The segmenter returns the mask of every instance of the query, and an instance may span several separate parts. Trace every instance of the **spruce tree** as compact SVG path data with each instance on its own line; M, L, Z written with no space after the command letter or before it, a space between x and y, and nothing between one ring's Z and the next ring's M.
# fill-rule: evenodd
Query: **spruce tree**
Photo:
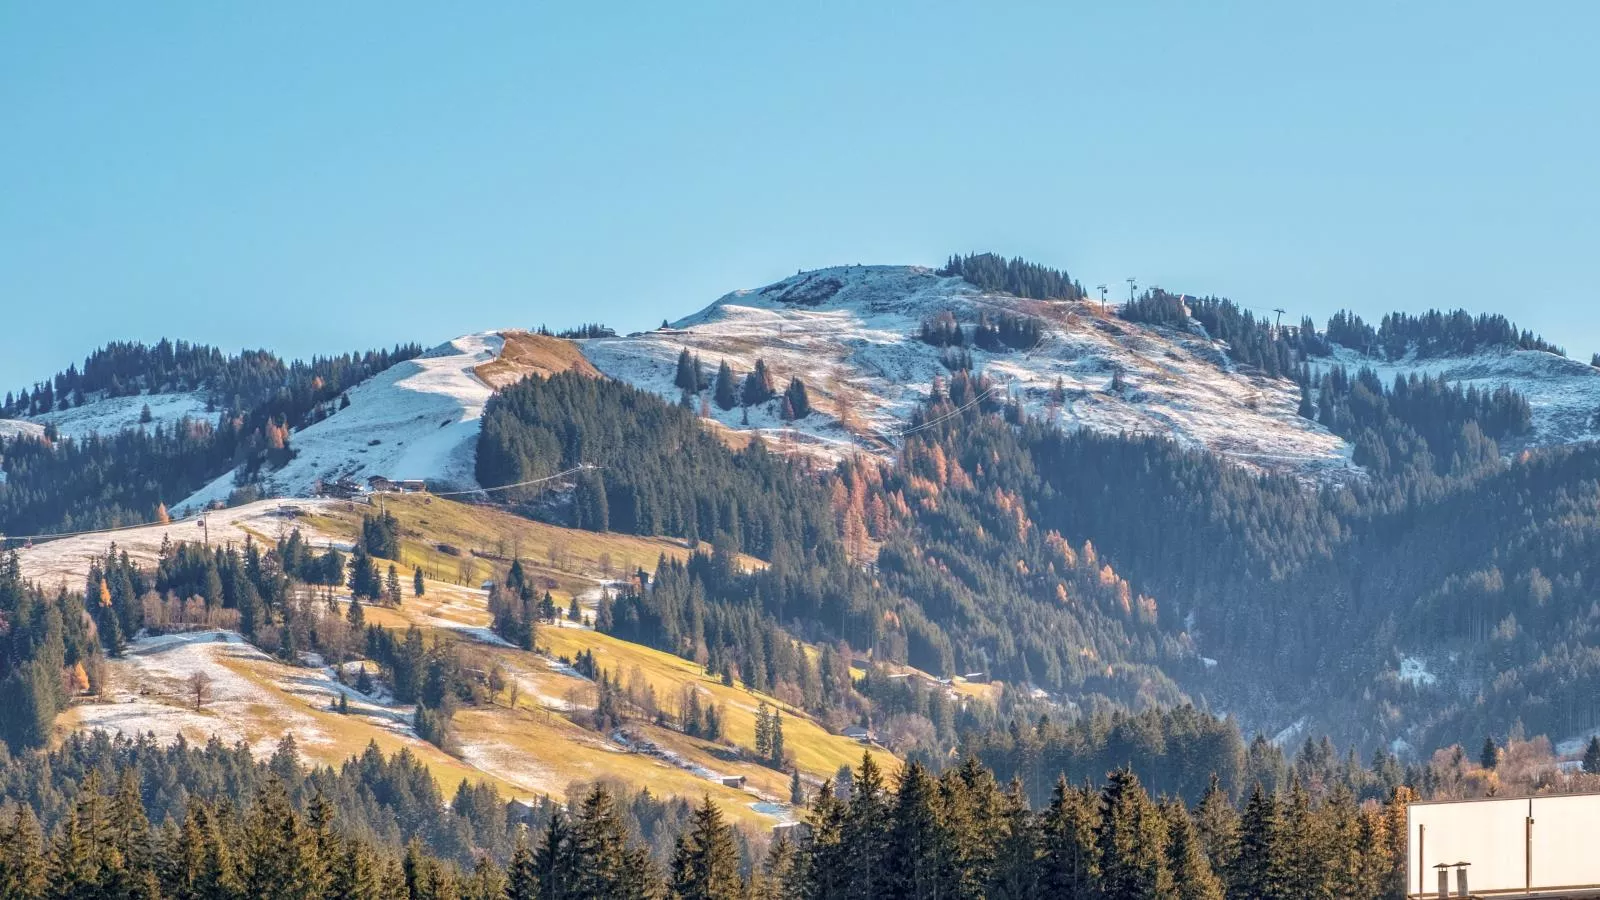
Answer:
M419 564L414 568L413 579L413 587L414 597L420 598L424 596L425 592L425 582L423 572Z
M1098 823L1097 798L1086 790L1080 790L1071 786L1062 775L1057 780L1051 802L1042 819L1042 863L1041 886L1050 896L1071 897L1091 897L1096 889L1099 876L1099 849L1096 841L1095 830Z
M393 562L388 567L385 589L388 602L399 605L402 599L397 567Z
M1096 837L1101 862L1100 896L1106 900L1165 900L1173 895L1173 882L1166 855L1167 835L1166 822L1130 769L1124 768L1112 772L1101 794L1101 817Z
M538 874L535 863L534 854L527 842L526 828L520 832L507 871L505 900L540 900L541 895Z
M1223 788L1217 775L1213 773L1195 813L1197 836L1214 872L1228 884L1233 884L1233 874L1239 851L1239 816Z
M1491 736L1485 738L1480 753L1480 764L1484 769L1493 770L1498 766L1500 755L1500 750Z
M540 900L568 900L577 896L574 892L577 873L582 861L576 853L566 815L558 808L553 811L534 857L534 867Z
M886 861L889 867L886 896L904 898L953 897L958 895L958 885L954 877L960 871L954 864L958 838L947 829L938 786L919 762L912 761L902 770L894 807Z
M1280 814L1276 800L1257 783L1247 801L1240 825L1239 855L1230 893L1262 900L1289 900L1288 885L1284 876L1283 843L1280 831Z
M678 838L672 863L671 891L675 900L740 900L745 889L739 873L739 856L732 828L725 823L720 808L705 794L701 805L694 810L688 829Z
M797 420L805 418L812 412L806 386L800 378L794 376L785 391L785 399L790 413L789 418Z
M854 790L844 814L840 836L846 867L846 882L842 896L850 900L866 900L884 895L890 882L888 860L890 832L893 822L890 812L889 799L881 771L869 752L864 752L861 764L854 778Z
M48 882L42 829L30 805L22 804L14 808L11 822L0 833L0 898L20 900L38 900L43 897Z
M613 795L604 786L596 784L583 799L572 833L574 853L581 862L574 880L574 896L583 897L630 898L648 881L649 863L638 859L629 850L627 829L617 809ZM636 866L643 866L644 872L633 871Z
M1013 780L1002 796L1002 832L996 843L993 870L983 895L990 900L1024 900L1041 894L1042 851L1040 820L1028 810L1026 795L1020 780Z
M1168 833L1168 865L1173 874L1177 900L1224 900L1224 885L1212 869L1193 822L1180 800L1162 805Z
M1600 774L1600 736L1591 736L1583 755L1581 767L1583 772L1590 774Z
M719 367L714 386L714 400L718 407L724 410L730 410L738 405L738 397L733 374L726 360L723 360Z

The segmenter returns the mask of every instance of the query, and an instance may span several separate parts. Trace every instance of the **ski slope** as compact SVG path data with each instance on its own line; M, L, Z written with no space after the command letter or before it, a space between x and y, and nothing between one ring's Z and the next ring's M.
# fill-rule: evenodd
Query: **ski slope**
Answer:
M288 464L266 476L262 489L266 496L309 496L317 483L349 478L364 484L368 477L378 475L393 479L423 479L438 487L473 488L476 445L483 409L493 391L473 370L497 359L505 342L496 332L463 336L380 373L349 391L350 406L290 436L289 446L297 454ZM172 507L175 513L188 512L227 498L236 487L231 471Z

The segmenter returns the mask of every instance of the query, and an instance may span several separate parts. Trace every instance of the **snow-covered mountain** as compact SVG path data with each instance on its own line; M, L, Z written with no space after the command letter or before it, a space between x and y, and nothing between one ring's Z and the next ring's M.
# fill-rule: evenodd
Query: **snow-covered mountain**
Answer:
M289 444L297 453L289 463L268 475L262 490L269 496L307 496L317 483L347 478L363 481L374 474L393 479L424 479L436 484L468 489L476 486L473 470L483 407L494 391L474 370L498 359L505 340L496 332L462 336L376 375L349 392L350 406L292 435ZM175 512L188 512L227 497L236 488L231 471L172 507Z
M1184 445L1215 451L1255 468L1337 480L1355 473L1345 441L1296 414L1299 393L1292 383L1238 370L1197 326L1189 331L1135 325L1104 314L1096 303L1035 301L981 291L964 280L915 266L853 266L803 273L764 288L729 293L702 311L658 331L581 342L586 355L600 371L676 401L681 393L674 385L677 357L683 348L699 355L709 374L725 359L740 378L762 358L780 387L795 374L807 384L815 414L792 425L779 419L775 402L760 410L709 410L725 426L777 433L795 432L818 448L837 453L855 448L883 451L895 445L913 411L928 397L936 378L949 378L940 350L917 339L921 323L949 310L964 324L1009 313L1033 316L1045 322L1043 337L1032 350L990 353L971 348L974 369L1000 381L1003 391L1035 413L1053 416L1066 427L1169 436ZM1049 397L1059 378L1066 402L1052 412Z

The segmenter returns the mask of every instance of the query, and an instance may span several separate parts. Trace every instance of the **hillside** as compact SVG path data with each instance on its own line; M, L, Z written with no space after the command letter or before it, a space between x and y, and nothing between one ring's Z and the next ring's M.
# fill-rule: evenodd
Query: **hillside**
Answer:
M608 779L691 800L710 792L739 820L759 825L787 819L788 775L731 754L734 745L752 746L758 702L784 709L790 746L806 781L813 785L860 758L861 744L830 733L796 708L737 686L727 686L689 661L567 622L541 630L539 654L511 647L491 631L481 579L503 577L507 554L521 555L529 572L552 590L563 610L574 597L588 611L617 574L689 553L680 542L573 531L432 497L396 496L385 502L403 533L399 564L430 572L423 598L409 597L397 607L368 607L368 621L393 630L413 626L461 645L481 665L499 667L518 688L485 705L464 707L456 716L450 753L422 740L411 723L416 707L394 702L384 691L363 695L319 658L307 656L294 666L253 646L232 631L209 629L134 639L121 657L106 661L108 685L100 698L80 702L60 719L61 730L100 729L202 743L214 735L229 744L242 741L259 754L269 753L285 732L292 733L306 758L336 765L374 741L387 753L407 747L432 769L446 791L462 779L486 780L508 796L563 795L572 784ZM722 741L701 740L649 721L634 722L624 731L598 734L583 723L595 704L595 685L565 661L590 652L600 666L630 680L641 679L671 708L688 688L726 710ZM295 528L313 545L349 547L370 507L339 500L264 501L207 515L207 529L213 543L275 542ZM103 552L111 539L137 562L152 564L166 541L199 540L199 528L187 522L70 538L21 550L24 577L46 583L82 584L89 555ZM196 672L209 679L206 700L197 706L191 693ZM743 790L724 786L720 779L741 774L749 780ZM342 713L331 707L341 694L350 710ZM341 611L348 608L348 590L336 596ZM363 663L353 659L342 664L348 674Z

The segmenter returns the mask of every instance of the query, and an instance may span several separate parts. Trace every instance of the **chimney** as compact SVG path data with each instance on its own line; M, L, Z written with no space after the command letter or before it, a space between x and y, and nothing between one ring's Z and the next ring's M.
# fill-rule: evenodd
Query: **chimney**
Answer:
M1441 863L1435 865L1438 875L1438 888L1437 897L1441 900L1448 900L1450 895L1449 886L1449 871L1451 867L1449 864Z
M1467 862L1456 862L1457 878L1457 897L1466 898L1471 896L1468 885L1468 877L1467 868L1471 864Z

